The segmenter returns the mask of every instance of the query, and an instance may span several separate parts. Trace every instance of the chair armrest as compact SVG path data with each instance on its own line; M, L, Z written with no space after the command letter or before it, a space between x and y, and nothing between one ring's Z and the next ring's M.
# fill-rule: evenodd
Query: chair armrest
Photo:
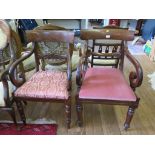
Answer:
M91 51L88 51L82 55L77 66L76 75L76 84L80 87L82 84L82 82L84 78L86 71L88 67L89 59L88 59L90 52Z
M84 76L84 72L82 70L83 58L81 57L77 66L76 75L76 84L80 87L82 84L82 80Z
M9 76L11 81L16 87L20 87L25 81L25 78L21 77L16 77L16 70L17 66L21 63L26 59L31 56L34 52L33 50L31 51L24 51L28 54L26 54L22 56L14 62L13 63L10 67L9 70Z
M80 57L79 62L77 66L76 75L76 83L78 86L79 88L82 84L82 82L84 78L86 71L88 67L88 63L90 62L88 58L91 54L92 54L91 49L86 48L88 47L88 46L86 42L85 41L82 45L81 47L80 45L79 51L79 55Z
M143 71L141 66L139 62L137 61L139 60L137 60L132 56L126 46L125 48L125 54L129 61L132 63L136 70L136 73L135 71L131 71L129 77L130 85L133 90L137 89L135 88L138 87L142 84L143 78Z

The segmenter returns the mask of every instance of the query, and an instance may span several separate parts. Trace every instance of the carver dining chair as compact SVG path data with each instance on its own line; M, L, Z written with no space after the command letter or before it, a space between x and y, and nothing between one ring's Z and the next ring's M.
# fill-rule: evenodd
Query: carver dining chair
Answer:
M27 52L27 54L23 56L14 62L10 68L9 72L10 78L12 82L17 88L13 93L13 97L17 104L18 109L20 114L20 116L24 123L26 123L26 119L24 111L22 104L23 101L28 103L28 101L34 101L37 105L37 102L56 102L65 104L66 124L67 128L70 128L71 118L71 101L70 97L71 83L71 51L70 46L74 41L74 33L69 31L61 30L28 30L30 31L26 31L26 37L27 43L33 42L32 43L32 50ZM20 63L21 63L33 54L34 52L35 57L36 69L35 67L36 72L32 75L32 77L26 81L22 77L18 78L15 78L15 74L16 74L15 70ZM49 53L40 54L39 44L37 44L41 42L61 42L67 47L62 49L65 50L64 55L60 55L55 52ZM41 61L39 60L43 58L48 59L55 59L62 60L66 62L67 62L67 70L65 71L45 70L45 68L41 66Z
M83 125L83 104L89 104L87 103L96 104L117 105L124 106L128 106L128 110L124 126L126 130L130 127L130 123L132 119L135 109L138 107L140 98L136 95L135 91L137 87L139 87L142 83L143 77L143 73L142 68L138 61L131 55L127 47L126 42L134 39L134 32L123 29L105 28L106 29L88 30L81 30L80 38L85 41L86 41L83 50L83 54L79 62L77 69L76 81L77 83L78 89L76 97L76 106L78 121L78 125L81 126ZM91 60L90 59L92 55L98 57L105 59L113 59L117 60L117 64L112 67L108 67L103 65L99 67L99 66L91 65ZM100 54L98 51L96 52L90 48L89 49L88 42L90 40L95 40L100 39L105 40L108 44L101 44L104 46L108 46L108 48L104 48ZM129 77L129 85L127 79L125 78L124 73L125 67L123 70L124 62L124 58L126 56L136 70L130 72ZM117 44L112 42L112 40L116 40ZM109 43L110 39L110 45ZM114 47L117 46L117 48Z

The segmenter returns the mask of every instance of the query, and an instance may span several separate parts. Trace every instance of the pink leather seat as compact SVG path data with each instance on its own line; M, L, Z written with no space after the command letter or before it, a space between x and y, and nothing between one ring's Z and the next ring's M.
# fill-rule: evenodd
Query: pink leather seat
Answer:
M22 86L17 89L14 95L14 96L19 97L27 97L38 98L42 99L40 98L46 99L44 98L53 99L68 99L69 95L67 89L66 89L68 85L67 75L66 72L54 71L41 71L34 74L29 81L25 82Z
M89 68L87 71L79 93L79 98L82 99L99 99L109 100L128 101L136 101L136 97L131 88L126 81L122 73L119 69L111 68Z

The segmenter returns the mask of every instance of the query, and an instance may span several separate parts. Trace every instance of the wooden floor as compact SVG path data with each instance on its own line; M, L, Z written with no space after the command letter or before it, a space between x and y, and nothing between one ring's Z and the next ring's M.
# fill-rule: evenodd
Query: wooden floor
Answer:
M123 130L123 125L126 117L127 107L104 105L94 104L84 105L84 124L83 128L77 127L76 122L77 118L76 117L75 104L74 97L72 98L72 118L71 129L68 130L65 128L64 105L59 103L29 103L25 108L27 118L34 119L43 118L52 119L56 121L58 125L58 129L57 134L70 134L68 135L76 134L80 134L93 135L91 134L100 135L121 135L119 134L127 135L125 134L142 135L155 134L155 91L151 87L150 82L149 84L147 75L155 71L155 63L150 62L146 55L136 56L141 64L144 72L144 78L143 83L141 87L137 89L137 95L141 98L140 102L139 107L136 111L131 124L131 128L127 132ZM125 70L126 77L132 68L128 61L126 61L124 70ZM9 120L10 118L7 113L2 112L0 116L0 120ZM74 96L76 92L75 77L75 72L73 75L73 90L72 95Z

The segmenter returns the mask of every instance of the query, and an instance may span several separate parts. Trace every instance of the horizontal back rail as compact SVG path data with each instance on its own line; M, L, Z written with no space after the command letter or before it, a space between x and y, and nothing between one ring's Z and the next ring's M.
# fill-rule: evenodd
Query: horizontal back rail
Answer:
M73 43L74 39L74 33L69 31L61 30L50 30L52 31L48 30L29 30L25 32L27 33L26 34L27 42L37 42L46 41L61 42Z
M103 29L99 29L85 30L81 30L80 38L83 40L88 40L103 39L110 39L117 40L132 41L134 38L134 31L130 31L125 29L112 29L107 28Z

